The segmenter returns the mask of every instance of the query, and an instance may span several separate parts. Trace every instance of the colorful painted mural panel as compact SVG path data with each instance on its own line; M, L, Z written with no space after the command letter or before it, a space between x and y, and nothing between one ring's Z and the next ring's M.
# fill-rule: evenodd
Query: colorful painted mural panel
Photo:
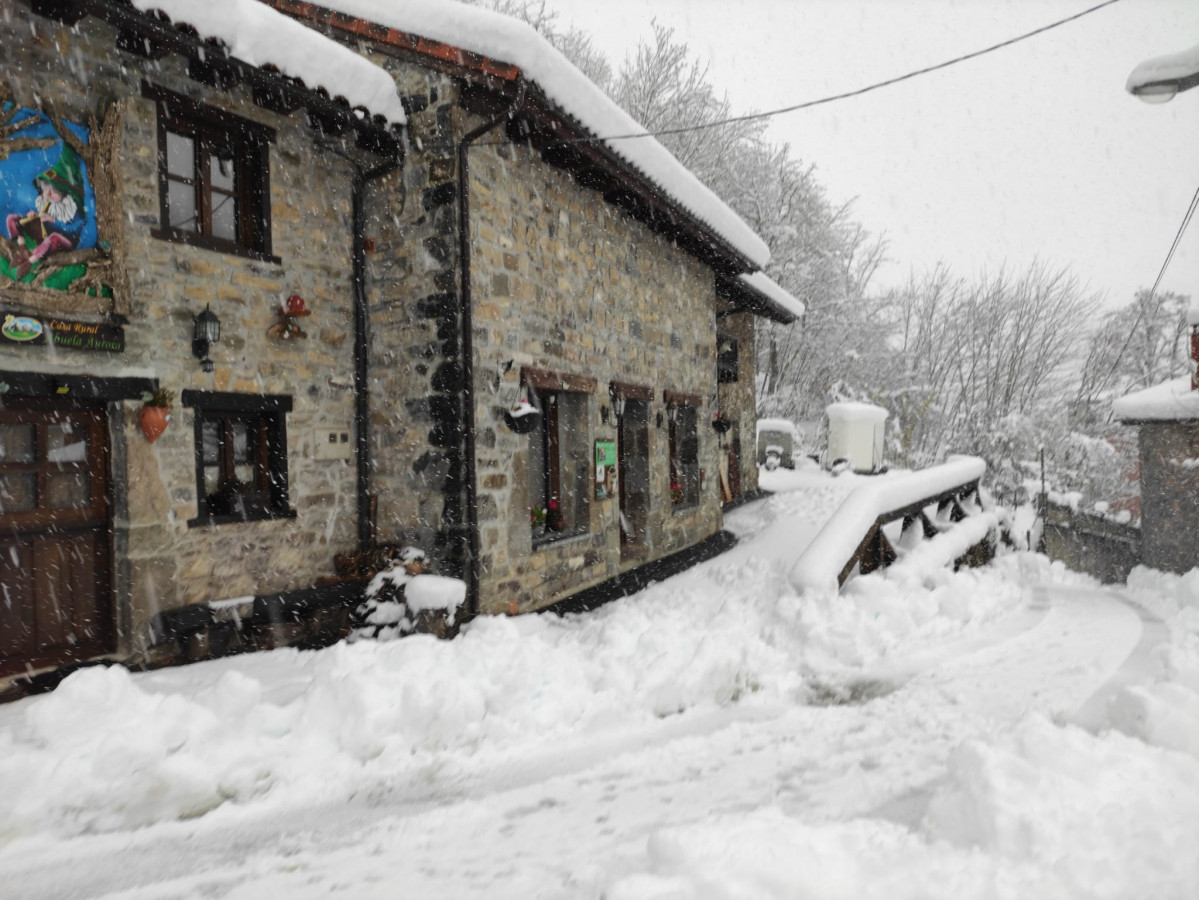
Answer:
M0 287L23 286L60 290L98 290L94 279L87 279L89 264L102 258L96 224L96 198L81 151L86 155L90 140L90 129L79 124L58 122L36 110L7 102L0 106Z

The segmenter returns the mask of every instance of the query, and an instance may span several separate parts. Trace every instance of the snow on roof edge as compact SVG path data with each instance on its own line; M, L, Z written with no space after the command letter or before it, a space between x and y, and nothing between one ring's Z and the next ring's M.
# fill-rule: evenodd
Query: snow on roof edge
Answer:
M1191 391L1189 374L1130 394L1113 401L1113 415L1124 422L1141 421L1191 420L1199 418L1199 391Z
M316 0L315 5L337 12L439 42L519 67L527 78L594 135L600 136L605 147L667 195L676 206L704 224L756 267L764 267L770 260L769 246L726 204L653 137L615 137L645 133L644 129L533 28L522 21L485 9L464 5L453 0L406 0L402 4L389 0Z
M750 274L743 274L737 277L740 283L759 294L769 305L785 316L791 317L791 321L801 318L806 312L805 305L762 272L758 271Z
M382 68L349 48L256 0L206 0L202 3L191 0L129 0L141 12L161 11L176 25L187 24L194 28L202 39L218 39L226 45L231 56L255 67L273 65L284 75L302 80L309 88L322 88L332 96L342 96L354 107L361 107L395 125L405 125L407 120L393 77Z

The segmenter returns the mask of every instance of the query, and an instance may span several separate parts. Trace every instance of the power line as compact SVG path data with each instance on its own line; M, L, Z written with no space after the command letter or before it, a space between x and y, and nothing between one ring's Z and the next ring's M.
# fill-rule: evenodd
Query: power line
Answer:
M1199 188L1197 188L1172 244L1150 292L1150 298L1154 295L1166 271L1199 204Z
M1082 11L1033 30L973 52L854 90L765 112L748 114L700 124L656 131L647 131L602 137L563 139L555 140L555 144L587 143L664 136L706 130L736 123L761 120L858 96L964 62L1013 45L1082 18L1121 1L1117 0L1105 0L1100 3Z
M1145 314L1147 308L1151 303L1181 240L1199 205L1199 186L1190 202L1155 281L1144 302L1138 304L1137 315L1119 352L1113 359L1112 365L1102 382L1094 393L1098 395L1105 390L1126 352Z

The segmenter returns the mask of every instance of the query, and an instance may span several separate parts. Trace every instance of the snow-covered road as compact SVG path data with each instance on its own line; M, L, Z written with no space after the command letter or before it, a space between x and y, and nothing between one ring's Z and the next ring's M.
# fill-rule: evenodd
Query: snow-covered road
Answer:
M97 671L47 697L0 710L0 788L16 792L14 824L0 828L0 895L27 898L603 898L610 900L805 897L1195 897L1199 872L1199 737L1168 723L1199 708L1199 584L1143 573L1137 589L1105 590L1027 553L978 572L931 572L919 588L874 576L856 580L840 598L802 600L786 593L785 576L798 533L817 518L811 497L781 494L732 516L743 542L727 556L586 617L495 620L448 645L424 640L245 657L135 678ZM133 706L100 740L78 734ZM218 786L216 801L203 800L208 777ZM54 778L81 780L75 797ZM1153 614L1131 603L1159 596Z

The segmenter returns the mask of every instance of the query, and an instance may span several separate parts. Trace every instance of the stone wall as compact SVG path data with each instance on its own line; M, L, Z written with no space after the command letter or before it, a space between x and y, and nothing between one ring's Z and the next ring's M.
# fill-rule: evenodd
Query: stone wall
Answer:
M1199 501L1199 422L1145 422L1140 424L1140 476L1142 519L1142 560L1145 565L1166 571L1183 573L1199 565Z
M1085 572L1105 583L1123 583L1135 566L1141 563L1141 534L1138 528L1109 521L1102 517L1052 504L1048 506L1043 536L1046 554L1052 559L1061 561L1074 571Z
M368 293L371 319L370 370L372 449L372 491L378 499L377 536L379 542L409 544L423 548L441 574L463 576L467 567L466 480L459 254L457 142L457 88L451 78L398 57L376 52L372 59L393 74L409 117L409 138L402 177L393 176L371 195L366 231L375 248L368 256Z
M135 375L154 378L177 395L171 426L153 446L137 430L137 401L110 405L116 545L116 591L123 655L135 656L148 640L148 623L156 613L183 605L305 586L333 571L332 556L356 545L353 462L313 458L317 427L353 431L351 236L351 165L337 155L320 149L302 111L286 118L252 105L247 87L220 92L188 79L185 62L171 55L154 63L116 50L116 30L88 17L71 29L34 16L22 4L0 17L3 72L18 104L36 107L51 101L64 119L85 122L88 114L123 116L119 153L123 234L100 234L101 241L122 242L128 251L130 309L124 354L0 347L0 368L109 377ZM143 80L277 130L270 152L272 252L279 262L253 260L153 238L150 230L160 225L155 103L141 97ZM198 513L192 412L177 405L184 389L290 395L295 406L287 418L290 499L296 518L191 528L186 523ZM309 339L284 341L266 335L281 300L293 292L302 295L314 314L303 323ZM203 373L191 350L192 319L207 303L222 321L221 341L213 347L214 372Z
M709 423L715 410L715 292L713 271L613 207L525 147L480 145L471 151L470 196L479 515L483 551L480 610L494 613L537 609L621 572L617 499L590 500L590 532L533 549L529 516L529 438L514 434L504 423L503 413L516 400L523 367L594 378L599 388L589 399L588 442L617 439L615 419L602 420L600 408L609 406L607 387L614 380L653 388L650 416L650 502L648 558L658 558L696 543L720 529L716 460L717 438ZM671 512L667 428L663 390L698 394L703 398L698 427L700 465L706 472L699 505L689 510Z

